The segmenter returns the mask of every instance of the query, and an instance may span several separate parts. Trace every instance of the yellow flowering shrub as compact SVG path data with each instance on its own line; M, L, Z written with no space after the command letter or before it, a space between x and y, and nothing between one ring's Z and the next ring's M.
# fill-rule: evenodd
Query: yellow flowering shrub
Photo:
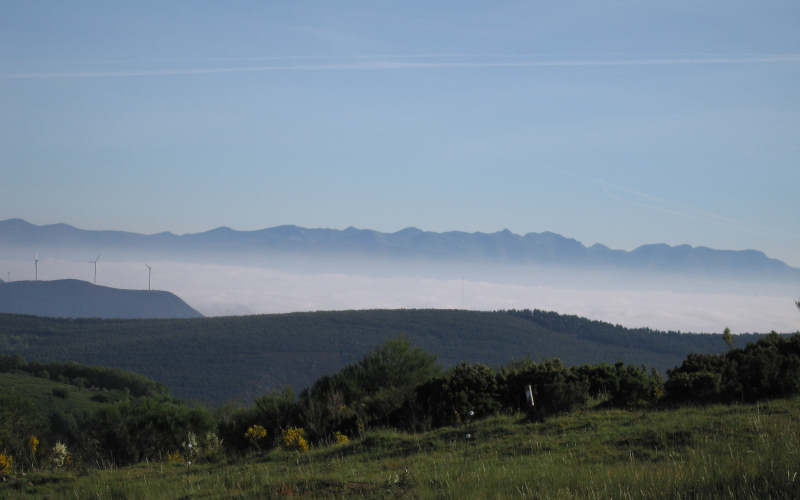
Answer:
M39 446L40 442L38 438L34 435L31 435L28 440L28 446L31 452L31 456L35 456Z
M267 432L265 428L260 425L256 424L249 427L246 432L244 436L247 440L254 444L256 444L267 436Z
M13 469L13 460L11 456L4 453L0 453L0 478L8 476L12 473Z
M335 438L337 443L340 444L345 444L349 442L349 440L348 436L342 433L337 431L335 434Z
M179 463L183 461L183 457L181 453L180 452L176 450L177 451L169 452L167 454L167 461L170 463Z
M294 450L304 452L308 450L308 444L304 436L304 428L299 428L291 427L282 431L282 441L283 447L287 450Z

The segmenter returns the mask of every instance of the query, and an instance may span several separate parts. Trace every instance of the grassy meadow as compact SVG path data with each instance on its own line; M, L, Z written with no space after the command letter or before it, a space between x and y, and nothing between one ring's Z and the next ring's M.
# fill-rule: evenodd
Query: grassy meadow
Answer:
M526 421L522 416L496 416L415 435L391 430L374 430L343 444L319 445L304 453L275 449L214 463L200 463L189 466L182 462L150 461L123 468L86 468L82 466L56 472L31 472L0 484L0 497L15 498L246 498L748 498L800 498L800 397L757 403L655 410L604 409L602 405L537 422Z

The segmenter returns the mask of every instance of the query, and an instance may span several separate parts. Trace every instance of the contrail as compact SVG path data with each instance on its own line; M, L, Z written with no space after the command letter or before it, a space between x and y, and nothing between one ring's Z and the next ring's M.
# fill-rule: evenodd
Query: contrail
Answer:
M777 235L794 239L800 238L800 234L784 230L771 228L756 228L743 224L739 220L690 206L684 206L680 208L674 208L674 204L662 198L601 179L583 175L578 175L563 169L550 168L551 170L563 175L576 179L593 183L602 187L610 197L616 200L630 203L641 207L659 211L671 215L695 220L701 217L714 223L726 225L738 230L757 235ZM628 196L627 197L614 195L614 193Z
M795 63L800 62L800 53L739 57L691 57L654 59L548 60L496 61L390 61L384 60L347 63L278 65L260 65L201 68L180 68L153 70L99 71L0 73L1 80L56 79L107 78L204 75L213 74L270 72L313 71L361 71L394 70L459 69L545 68L550 67L600 67L655 66L720 64L758 64Z

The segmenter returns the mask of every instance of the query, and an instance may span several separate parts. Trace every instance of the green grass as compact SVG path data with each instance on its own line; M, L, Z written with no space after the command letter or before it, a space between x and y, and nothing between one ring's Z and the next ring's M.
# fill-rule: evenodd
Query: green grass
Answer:
M276 450L223 464L186 465L150 462L119 469L32 473L0 485L0 497L141 498L279 498L291 496L309 498L740 498L800 498L800 397L750 405L726 405L668 410L588 410L537 422L527 422L519 417L491 417L466 426L446 428L422 434L411 434L379 429L347 444L317 447L304 454ZM464 439L468 431L473 439Z
M0 373L0 393L4 396L19 396L32 403L46 415L55 412L92 411L107 403L117 401L125 397L122 391L88 389L48 379L20 373Z

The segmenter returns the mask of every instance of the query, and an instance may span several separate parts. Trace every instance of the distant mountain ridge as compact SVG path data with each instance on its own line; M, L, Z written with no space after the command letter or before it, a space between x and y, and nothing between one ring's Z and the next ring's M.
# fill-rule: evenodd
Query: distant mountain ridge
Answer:
M148 235L121 231L83 230L65 224L33 225L21 219L0 220L0 246L33 249L50 246L79 249L128 252L198 254L220 252L239 252L262 253L276 252L331 255L350 254L387 258L415 258L481 260L522 264L554 264L572 266L606 266L636 270L744 275L800 281L800 269L794 268L757 250L718 250L700 246L656 244L643 245L631 251L611 249L601 244L586 246L576 240L551 232L516 234L506 230L490 233L453 231L437 233L411 227L392 233L349 227L343 230L329 229L312 229L291 225L286 225L251 231L238 231L224 226L204 232L179 235L168 232Z
M164 291L128 290L95 285L81 280L66 279L51 281L24 281L0 282L0 313L21 314L50 317L75 318L141 319L148 318L195 318L203 316L174 294Z

